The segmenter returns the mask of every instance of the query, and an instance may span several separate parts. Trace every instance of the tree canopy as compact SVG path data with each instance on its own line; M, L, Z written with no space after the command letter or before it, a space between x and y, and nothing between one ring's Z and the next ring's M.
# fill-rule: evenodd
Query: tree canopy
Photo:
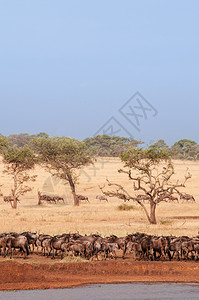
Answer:
M138 141L132 138L123 137L115 136L110 136L105 134L103 135L98 135L94 137L84 139L83 142L87 145L94 155L99 156L109 157L110 156L114 157L118 156L128 148L131 147L136 148L139 144L143 143L142 141Z
M160 149L168 151L169 150L169 146L167 144L164 140L165 139L159 139L158 141L149 146L149 149L154 148Z
M173 146L171 146L171 150L173 153L173 157L176 158L193 160L194 159L198 159L199 157L199 146L195 141L188 139L182 139L176 142L175 142Z
M78 197L77 199L76 195L76 191L75 184L76 186L77 175L76 171L84 166L92 163L93 161L92 155L90 154L89 150L84 143L72 138L60 137L46 138L42 137L40 138L34 138L31 143L38 156L39 162L53 175L69 183L73 196L75 205L79 205Z
M21 147L20 148L7 145L8 146L4 148L2 152L3 162L5 166L4 169L4 173L10 174L13 180L13 188L12 186L11 191L13 198L13 204L10 202L13 208L17 208L17 201L18 197L25 194L26 192L31 191L32 188L31 188L25 184L30 181L34 181L37 175L31 176L27 172L34 168L37 159L32 149L27 146Z
M0 153L2 153L8 145L8 142L7 138L2 135L0 135Z
M30 141L35 137L48 137L48 134L43 132L41 132L38 134L29 135L28 133L12 134L7 137L7 141L8 141L10 146L15 146L22 147L29 144Z
M89 137L83 140L84 143L95 156L112 157L118 157L124 152L130 148L138 148L145 142L131 138L116 136L110 136L105 134L103 135L98 135L94 137ZM158 141L149 146L149 148L155 148L160 149L171 152L172 158L177 159L199 160L199 144L193 140L187 139L182 139L176 142L170 147L167 144L164 139L159 139ZM37 134L19 133L21 134L12 134L7 137L7 141L10 146L15 146L22 147L29 144L30 141L34 138L40 137L45 138L49 138L48 134L44 132L41 132ZM0 138L4 138L1 134Z

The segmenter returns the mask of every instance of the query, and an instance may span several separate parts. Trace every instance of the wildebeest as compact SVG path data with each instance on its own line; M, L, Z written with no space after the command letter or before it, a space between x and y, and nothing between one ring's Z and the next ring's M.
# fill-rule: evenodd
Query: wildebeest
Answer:
M36 244L36 242L37 238L38 238L36 233L26 232L24 232L20 235L24 235L27 239L29 247L32 245L32 251L34 252L34 247ZM30 252L31 250L31 249L29 250Z
M53 196L54 201L57 203L61 201L64 203L65 202L63 197L57 196Z
M41 248L41 252L43 253L43 251L45 256L45 251L44 251L42 242L46 239L51 239L52 237L52 236L44 234L40 234L37 238L35 242L35 244L37 248L37 253L39 253L39 248Z
M175 202L173 201L179 202L178 198L172 195L171 195L167 197L166 200L166 201L171 202Z
M159 255L159 259L161 257L166 257L166 253L168 253L169 247L169 243L167 239L168 238L162 237L152 237L150 243L150 254L151 254L153 259L156 260L157 258L156 253L160 254Z
M1 234L0 237L0 252L1 254L3 249L3 254L4 258L6 256L6 252L7 242L8 239L11 235L4 233L5 234Z
M108 243L117 243L118 246L119 247L117 248L122 250L122 258L124 258L126 251L126 243L127 245L126 238L124 237L118 237L114 235L112 235L108 238L107 239Z
M134 259L153 260L198 260L199 250L199 236L192 237L184 236L174 237L176 236L162 236L150 235L143 233L133 233L126 236L120 237L113 235L107 237L103 237L98 234L82 235L78 233L66 233L54 236L43 234L38 235L27 231L20 234L15 232L5 233L0 233L0 255L4 256L8 255L13 256L15 249L19 249L19 252L23 252L25 258L30 252L30 245L39 247L35 253L49 257L54 258L56 257L63 258L64 254L68 255L79 256L88 259L102 259L123 257L130 256ZM119 253L122 249L122 255Z
M97 199L98 199L101 201L99 202L104 201L108 202L108 201L107 197L105 197L101 195L97 195L96 198Z
M41 242L42 251L44 256L46 255L47 252L47 256L50 256L51 250L52 250L51 245L51 243L52 237L46 237L48 238L44 238Z
M136 241L132 242L133 241L129 241L127 244L126 249L127 247L127 252L132 253L133 253L134 257L134 259L138 259L136 258L141 259L142 257L142 248L140 243Z
M29 255L28 242L27 238L25 236L21 235L20 235L16 237L11 236L7 239L7 243L6 245L8 249L8 254L10 251L10 258L12 258L13 254L13 249L20 249L24 254L24 258L25 258Z
M41 201L46 201L48 203L55 203L56 205L56 201L53 196L45 195L43 194L42 196L41 192L38 191L38 205L39 205L43 202Z
M116 243L105 243L102 245L102 249L104 249L104 255L105 259L109 256L111 258L115 258L116 260L116 250L119 249L119 245Z
M4 202L9 202L9 203L14 201L14 197L10 195L8 196L4 196L3 198ZM16 197L16 201L19 202L20 202L18 198L19 197Z
M182 259L181 258L182 246L182 242L180 238L179 238L173 237L175 238L171 238L170 241L169 249L170 253L170 260L174 258L174 256L177 256L178 260ZM172 252L172 256L171 254Z
M195 253L195 260L198 260L199 250L199 240L195 240L194 242L193 240L194 244L193 245Z
M147 201L147 203L150 199L150 196L141 194L140 194L136 196L136 199L140 201L144 201L142 202Z
M52 258L55 258L55 254L56 255L58 251L62 251L61 245L67 241L68 243L69 241L69 235L65 234L61 235L63 236L56 236L51 239L50 244L51 247L50 254L52 250L52 254L53 252Z
M87 201L89 203L88 197L87 196L79 195L81 194L76 194L77 199L80 201Z
M192 196L194 195L187 194L185 193L180 195L180 199L184 201L183 202L187 201L188 202L192 202L192 203L196 202L194 197Z
M143 258L149 259L151 256L151 251L150 253L151 246L150 248L151 237L147 235L146 235L140 239L140 243L142 248L142 254Z
M81 244L83 243L79 243L75 242L77 243L67 243L69 244L65 246L66 251L71 252L73 256L83 256L85 252L85 245ZM63 246L62 247L63 249Z

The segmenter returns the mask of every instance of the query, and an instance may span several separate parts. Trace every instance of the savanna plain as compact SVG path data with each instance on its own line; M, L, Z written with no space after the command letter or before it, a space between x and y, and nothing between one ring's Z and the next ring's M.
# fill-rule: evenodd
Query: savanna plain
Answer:
M187 168L193 177L187 181L185 188L181 188L182 191L193 195L196 201L195 203L180 202L178 203L160 203L157 208L157 225L149 225L142 208L137 204L132 201L126 202L127 205L133 205L132 209L128 211L121 211L117 207L125 202L116 198L109 198L107 202L96 199L96 195L102 194L99 187L105 185L108 178L111 182L121 184L134 194L132 183L125 174L118 173L118 169L124 167L118 158L98 158L94 165L86 167L80 171L77 187L77 193L88 197L90 203L82 202L79 207L74 207L72 196L69 186L65 185L61 180L53 177L42 168L36 167L32 173L37 176L36 181L31 183L33 190L20 198L20 202L17 209L12 209L8 203L4 203L3 198L0 199L0 213L1 232L19 232L28 231L40 233L45 233L53 235L78 231L81 234L85 234L98 233L103 236L114 234L120 236L130 233L143 232L150 234L165 235L187 235L192 236L197 234L199 229L199 193L198 185L199 173L199 163L190 161L174 161L175 171L173 178L174 183L178 180L183 183L185 173ZM52 204L43 203L39 207L38 202L38 190L45 194L63 196L66 203ZM12 187L12 182L8 175L3 173L3 165L0 163L0 174L1 190L4 195L8 195Z
M192 194L197 202L193 203L180 202L168 203L160 203L157 208L157 225L149 225L143 210L140 206L132 201L125 203L133 207L129 211L117 209L124 202L116 198L109 198L108 202L96 200L96 196L101 194L99 186L103 186L108 178L112 182L122 184L135 195L132 187L132 183L125 174L117 173L123 166L119 158L98 158L94 165L86 167L80 171L77 187L77 193L88 197L89 202L81 203L79 207L73 206L73 201L69 186L64 184L61 180L51 176L48 172L37 166L31 173L37 176L36 181L32 183L32 191L21 197L17 209L12 209L8 203L4 203L3 196L0 200L0 232L20 232L28 231L53 235L78 232L82 235L86 234L97 233L103 236L109 236L113 234L119 236L124 236L131 233L140 232L157 235L196 236L199 230L199 191L198 187L199 169L199 163L194 161L183 161L177 160L173 161L175 168L175 173L173 177L173 182L183 182L187 167L192 176L187 182L185 188L181 188L182 192ZM49 258L33 255L26 259L18 258L11 259L0 257L0 269L6 276L0 276L0 289L16 289L60 287L74 286L87 283L146 281L169 281L196 282L199 274L199 267L198 262L180 262L174 261L168 262L138 262L128 259L122 260L94 261L90 262L77 259L69 261L67 257L62 260L58 259L53 260ZM38 190L45 194L63 196L66 203L50 204L44 203L38 206ZM12 187L12 182L8 175L3 173L3 164L0 162L0 175L1 191L4 196L9 194Z

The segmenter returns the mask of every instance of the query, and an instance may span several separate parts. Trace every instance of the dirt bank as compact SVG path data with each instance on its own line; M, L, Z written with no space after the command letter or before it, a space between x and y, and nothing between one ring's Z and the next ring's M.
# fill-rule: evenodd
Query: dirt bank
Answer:
M199 283L199 263L195 262L163 262L159 261L155 262L140 262L127 259L126 260L108 261L81 262L63 263L47 263L43 261L43 263L39 263L11 261L0 261L0 290L27 289L45 289L73 287L86 284L103 283L139 282L192 282Z

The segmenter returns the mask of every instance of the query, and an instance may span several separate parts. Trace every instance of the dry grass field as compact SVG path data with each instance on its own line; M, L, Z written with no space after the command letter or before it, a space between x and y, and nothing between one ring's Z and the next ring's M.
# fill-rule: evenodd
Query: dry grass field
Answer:
M110 198L108 203L101 202L94 197L101 193L98 186L104 184L107 178L114 182L118 182L123 184L130 189L131 183L124 174L120 174L116 171L123 166L118 158L99 158L94 166L86 167L81 173L77 187L77 192L84 195L88 196L90 203L83 203L78 207L74 207L69 187L64 185L61 181L51 177L46 171L38 167L32 172L38 175L37 180L32 184L33 190L21 198L17 210L12 209L8 203L4 203L3 198L0 199L0 216L1 232L10 232L14 231L18 232L29 231L41 233L48 233L53 235L65 232L74 232L78 231L82 234L88 234L96 232L102 235L116 234L121 236L130 233L139 231L154 234L188 235L192 236L197 234L199 229L199 190L198 186L199 172L199 163L187 161L174 161L175 167L175 178L183 179L187 166L193 177L187 182L186 188L181 190L193 194L197 203L162 203L157 208L157 225L149 225L142 209L136 204L132 202L127 204L133 205L133 209L129 211L122 211L118 210L118 206L124 202L115 198ZM37 192L38 190L50 195L55 194L65 197L65 204L45 204L38 206ZM0 182L2 185L1 190L4 195L8 195L12 186L12 181L7 175L3 173L3 166L1 162L0 167Z

